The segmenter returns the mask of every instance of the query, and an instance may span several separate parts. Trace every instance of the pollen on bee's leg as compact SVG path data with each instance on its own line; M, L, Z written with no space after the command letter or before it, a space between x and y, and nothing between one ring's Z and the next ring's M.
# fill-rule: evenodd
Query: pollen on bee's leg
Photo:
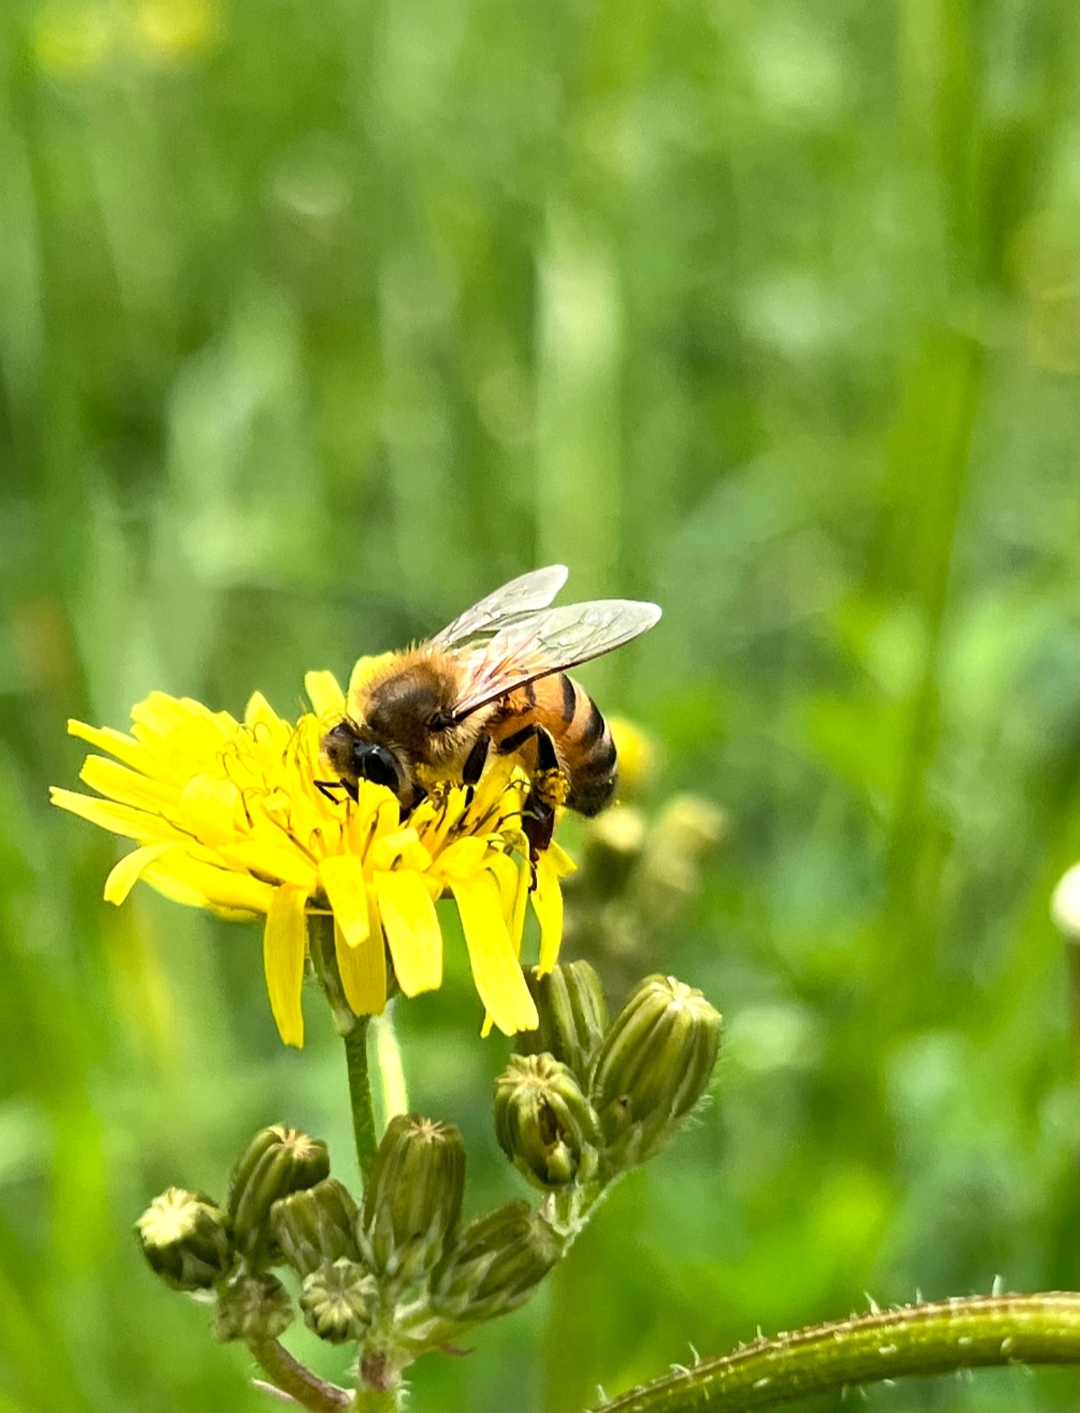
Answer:
M565 804L569 794L570 782L565 772L559 766L538 771L532 779L532 794L552 810Z

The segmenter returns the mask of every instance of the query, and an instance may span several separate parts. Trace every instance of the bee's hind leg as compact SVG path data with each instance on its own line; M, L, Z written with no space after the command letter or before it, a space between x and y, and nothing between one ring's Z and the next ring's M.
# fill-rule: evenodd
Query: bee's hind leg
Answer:
M522 810L522 828L530 845L530 861L533 873L532 888L536 887L536 866L540 853L550 847L558 807L565 803L569 787L567 776L559 762L552 737L543 727L536 726L535 731L537 742L537 768Z

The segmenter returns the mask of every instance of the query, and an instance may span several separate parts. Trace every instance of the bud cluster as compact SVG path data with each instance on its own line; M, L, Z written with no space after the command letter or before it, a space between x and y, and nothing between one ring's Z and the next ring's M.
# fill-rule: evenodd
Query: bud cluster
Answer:
M360 1205L330 1172L326 1145L280 1125L256 1133L236 1163L223 1207L204 1195L171 1188L157 1198L136 1225L140 1243L151 1267L174 1289L214 1293L217 1304L213 1326L216 1339L260 1344L276 1339L295 1318L294 1301L272 1267L287 1267L297 1279L299 1309L312 1332L330 1343L356 1342L385 1367L404 1367L427 1348L444 1344L472 1326L515 1308L526 1300L561 1254L561 1246L541 1216L523 1203L511 1203L463 1227L460 1222L465 1178L465 1147L456 1127L411 1114L392 1119L379 1145Z
M670 977L650 976L635 989L610 1027L597 974L587 962L575 962L529 981L541 1016L539 1031L522 1036L516 1054L495 1085L496 1136L510 1160L534 1184L552 1193L602 1186L653 1155L670 1142L703 1095L711 1077L719 1045L721 1018L700 992Z
M214 1335L263 1347L278 1338L299 1312L322 1341L359 1345L359 1366L370 1387L392 1387L405 1366L427 1350L451 1345L470 1328L521 1306L557 1263L610 1183L667 1144L706 1091L718 1050L720 1017L699 992L671 978L653 976L640 984L610 1024L596 972L586 962L575 962L528 980L541 1018L538 1032L524 1036L496 1086L494 1111L497 1140L517 1168L545 1195L538 1209L516 1200L463 1225L465 1154L461 1133L452 1125L411 1114L392 1118L373 1157L361 1203L333 1176L326 1144L279 1124L258 1132L235 1163L225 1203L174 1187L159 1196L136 1225L139 1239L151 1267L171 1288L215 1297ZM292 1295L275 1268L293 1283Z

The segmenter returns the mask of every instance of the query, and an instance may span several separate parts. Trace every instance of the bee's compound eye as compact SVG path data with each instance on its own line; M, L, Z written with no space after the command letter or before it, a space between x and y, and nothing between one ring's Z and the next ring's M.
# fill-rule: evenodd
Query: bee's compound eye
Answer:
M396 790L399 782L399 770L393 756L385 747L358 742L355 754L355 766L357 777Z

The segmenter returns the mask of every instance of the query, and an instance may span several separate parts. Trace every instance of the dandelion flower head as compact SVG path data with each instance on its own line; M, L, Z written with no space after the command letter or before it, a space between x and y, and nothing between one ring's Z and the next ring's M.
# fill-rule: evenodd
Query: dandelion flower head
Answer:
M540 969L549 970L557 959L562 929L561 880L574 866L556 843L539 856L534 886L520 814L529 779L511 758L493 763L474 790L448 784L435 790L405 819L391 790L362 780L356 800L319 789L321 735L343 715L345 696L330 672L311 672L304 680L313 709L293 724L277 715L259 692L250 698L242 721L190 699L154 692L133 708L131 734L71 721L69 731L104 753L87 756L80 777L98 796L53 788L52 802L138 845L110 871L104 898L119 906L140 878L171 899L240 919L264 917L264 967L271 1006L283 1041L298 1046L304 1041L301 995L311 914L332 915L337 965L346 998L355 1015L379 1014L386 1004L389 967L407 997L441 986L444 941L436 901L450 895L458 909L477 991L493 1024L507 1034L534 1028L539 1021L519 961L528 898L540 920ZM360 659L351 686L390 660L388 656Z

